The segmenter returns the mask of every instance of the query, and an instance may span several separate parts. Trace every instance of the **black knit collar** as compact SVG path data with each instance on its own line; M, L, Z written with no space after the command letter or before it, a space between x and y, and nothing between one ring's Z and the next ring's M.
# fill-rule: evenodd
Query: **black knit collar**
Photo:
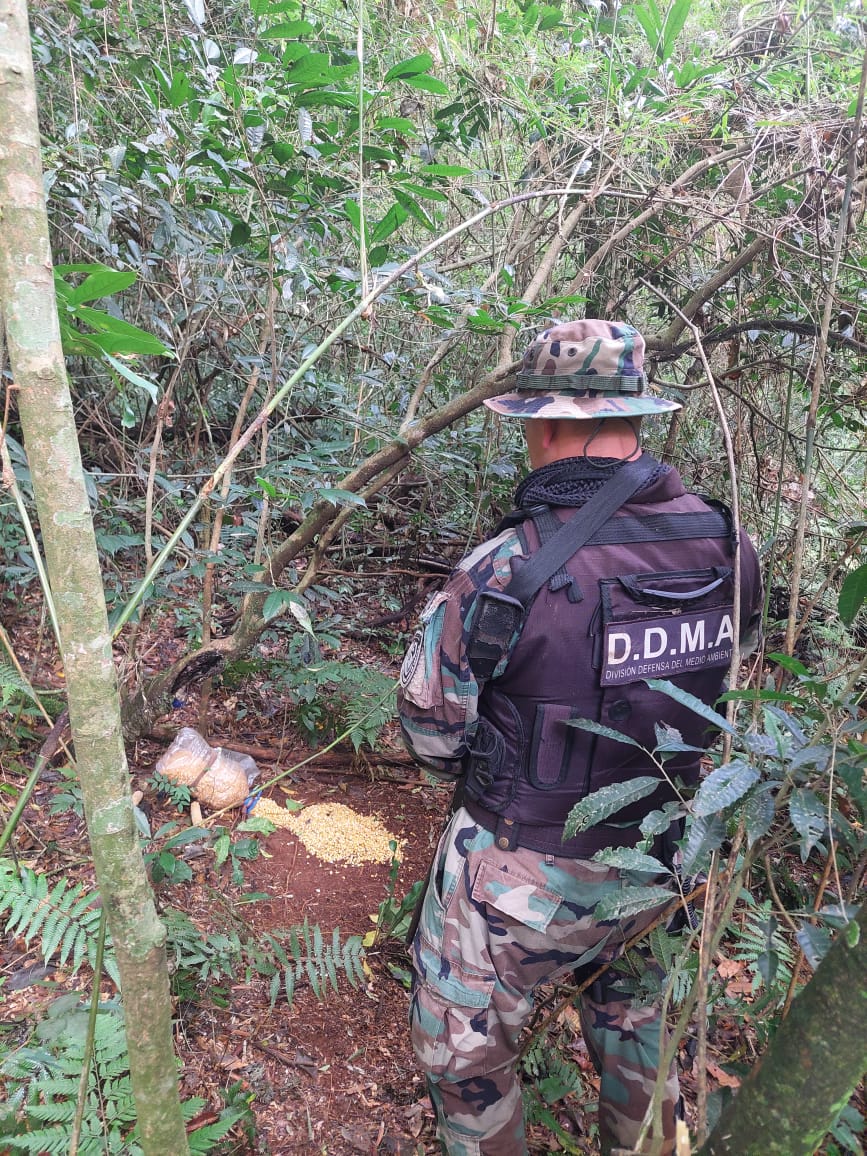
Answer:
M542 504L554 507L580 507L608 481L624 463L623 459L607 458L590 458L581 456L559 460L535 470L523 480L516 490L515 504L518 509L528 509ZM659 477L670 471L670 467L657 462L657 467L644 484L642 490L655 483ZM646 460L650 455L644 454Z

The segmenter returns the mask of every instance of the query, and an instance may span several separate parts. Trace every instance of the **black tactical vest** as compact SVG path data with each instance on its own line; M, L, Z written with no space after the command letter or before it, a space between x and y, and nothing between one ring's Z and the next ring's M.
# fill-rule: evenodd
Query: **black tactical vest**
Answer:
M668 778L692 786L698 781L700 752L708 745L707 721L668 696L650 689L644 679L664 678L710 705L720 696L733 644L733 533L729 512L685 491L676 472L670 470L621 508L533 599L504 674L487 682L479 700L479 723L467 763L464 802L477 821L496 832L500 847L526 846L546 853L586 858L605 846L635 845L641 837L637 825L645 814L677 796L663 776L655 793L613 815L606 823L563 842L564 823L575 802L601 787L660 772L638 747L567 725L569 718L593 719L652 751L657 744L656 724L677 728L685 745L701 749L676 754L664 764ZM758 600L759 578L755 550L741 535L741 625L743 633ZM538 549L546 518L528 518L519 528L527 557ZM573 510L556 510L557 518L571 517Z

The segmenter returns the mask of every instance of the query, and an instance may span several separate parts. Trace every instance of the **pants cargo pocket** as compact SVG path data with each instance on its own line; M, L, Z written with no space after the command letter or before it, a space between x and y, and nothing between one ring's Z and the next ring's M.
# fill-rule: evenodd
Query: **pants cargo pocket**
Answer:
M459 1080L468 1074L485 1074L487 1070L486 1056L488 1049L488 1012L494 985L494 977L476 974L443 958L439 975L433 976L429 970L427 980L419 984L415 991L411 1026L413 1047L421 1067L434 1079Z

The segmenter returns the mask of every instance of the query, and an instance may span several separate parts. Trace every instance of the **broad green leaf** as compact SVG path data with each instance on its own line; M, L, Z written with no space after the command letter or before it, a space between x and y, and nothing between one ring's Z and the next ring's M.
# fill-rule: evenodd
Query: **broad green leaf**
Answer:
M170 355L170 350L155 336L107 313L87 306L76 306L74 317L96 331L88 337L98 345L101 350L114 354Z
M655 55L658 53L662 37L662 23L660 14L655 0L647 0L647 4L634 6L633 13L645 35L648 45Z
M448 195L439 189L417 184L407 181L401 181L400 187L417 196L441 203L448 202Z
M136 279L135 271L118 271L102 266L90 266L94 270L76 287L68 287L69 291L63 295L70 305L80 305L90 301L101 299L122 291L134 283Z
M746 799L743 809L743 816L747 838L748 846L752 847L758 839L764 837L770 829L773 821L775 810L775 802L770 790L764 790L764 784Z
M813 848L824 833L827 823L827 815L825 807L814 791L808 788L798 788L792 792L789 801L789 816L793 826L801 837L800 844L801 859L805 863Z
M784 669L801 677L809 677L810 673L806 666L796 658L785 654L777 653L769 653L766 657L767 661L775 663Z
M734 736L737 734L736 730L729 724L727 720L695 696L683 690L667 680L653 679L644 680L650 688L668 696L685 706L710 722L716 727Z
M815 970L830 948L832 941L830 931L826 928L805 923L796 934L795 938L801 948L810 967Z
M114 369L132 384L144 389L156 405L158 399L158 389L155 383L137 373L107 352L103 355Z
M405 78L402 82L410 87L429 92L438 95L448 95L449 90L446 84L437 78L426 74L421 74Z
M692 809L694 814L698 816L709 815L720 811L740 799L760 777L758 770L742 760L736 759L718 768L704 779L693 801Z
M312 635L314 634L312 623L308 610L302 601L297 601L293 600L289 604L290 613L293 615L301 627L308 633Z
M671 903L675 897L669 889L659 886L644 887L624 888L604 896L594 908L594 918L600 922L628 918L655 907Z
M331 502L336 505L344 505L365 507L366 503L365 499L357 493L337 488L325 487L321 487L316 489L317 496L323 500Z
M682 870L685 875L693 875L707 867L712 853L720 848L726 836L726 828L719 814L696 818L690 823L686 844L683 850Z
M283 589L274 589L267 597L262 610L264 620L268 621L282 612L287 607L299 606L304 607L306 612L306 605L302 595L295 592Z
M413 121L405 117L383 116L377 119L376 126L377 130L382 131L393 131L407 135L417 135L415 125Z
M587 796L572 808L566 821L564 835L568 838L597 824L623 808L648 796L659 786L659 779L651 776L642 776L625 783L604 787Z
M418 204L416 200L400 187L392 186L392 194L397 202L412 216L427 229L432 232L436 231L436 227L431 219L422 207Z
M361 212L358 203L353 199L347 199L344 203L344 211L347 218L357 234L360 235L361 231Z
M313 35L315 30L312 24L305 20L294 20L280 23L258 31L257 37L261 39L298 39Z
M420 173L436 176L451 177L459 177L472 175L473 170L460 165L434 164L430 164L421 167Z
M666 875L671 873L663 863L654 857L640 852L632 848L609 848L596 853L593 857L594 860L622 870Z
M566 720L566 725L590 732L606 738L638 748L643 749L640 744L631 738L614 729L589 719L578 718Z
M640 826L641 833L647 838L652 838L667 831L673 821L682 817L685 813L681 803L672 801L665 804L662 809L654 810L646 814L641 821Z
M563 21L563 13L560 8L550 6L546 6L541 9L541 15L537 26L539 31L547 31L560 25Z
M661 62L665 62L671 55L678 37L683 29L692 5L692 0L675 0L666 18L663 32L662 43L659 56Z
M838 612L843 622L848 626L852 623L856 615L867 600L867 563L864 563L852 572L848 574L842 585L838 599Z
M407 219L408 213L401 205L394 203L379 222L370 230L370 243L375 245L383 241L398 229Z
M402 80L428 71L433 65L433 57L428 53L422 53L395 65L383 76L383 83L387 84L394 80Z

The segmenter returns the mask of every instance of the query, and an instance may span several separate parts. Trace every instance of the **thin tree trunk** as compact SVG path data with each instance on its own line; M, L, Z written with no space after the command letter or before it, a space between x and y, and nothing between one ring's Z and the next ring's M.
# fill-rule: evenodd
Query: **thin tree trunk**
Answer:
M751 1074L730 1106L725 1110L698 1156L812 1156L867 1070L867 904L848 928L838 933L837 939L809 982L797 998L759 1066Z
M118 958L133 1086L143 1147L147 1156L183 1156L188 1150L178 1092L177 1069L172 1048L170 996L164 946L165 931L157 916L134 823L129 778L120 725L120 705L98 557L59 334L42 175L34 79L25 0L0 0L0 221L0 308L17 395L50 581L57 612L75 754L98 885Z

